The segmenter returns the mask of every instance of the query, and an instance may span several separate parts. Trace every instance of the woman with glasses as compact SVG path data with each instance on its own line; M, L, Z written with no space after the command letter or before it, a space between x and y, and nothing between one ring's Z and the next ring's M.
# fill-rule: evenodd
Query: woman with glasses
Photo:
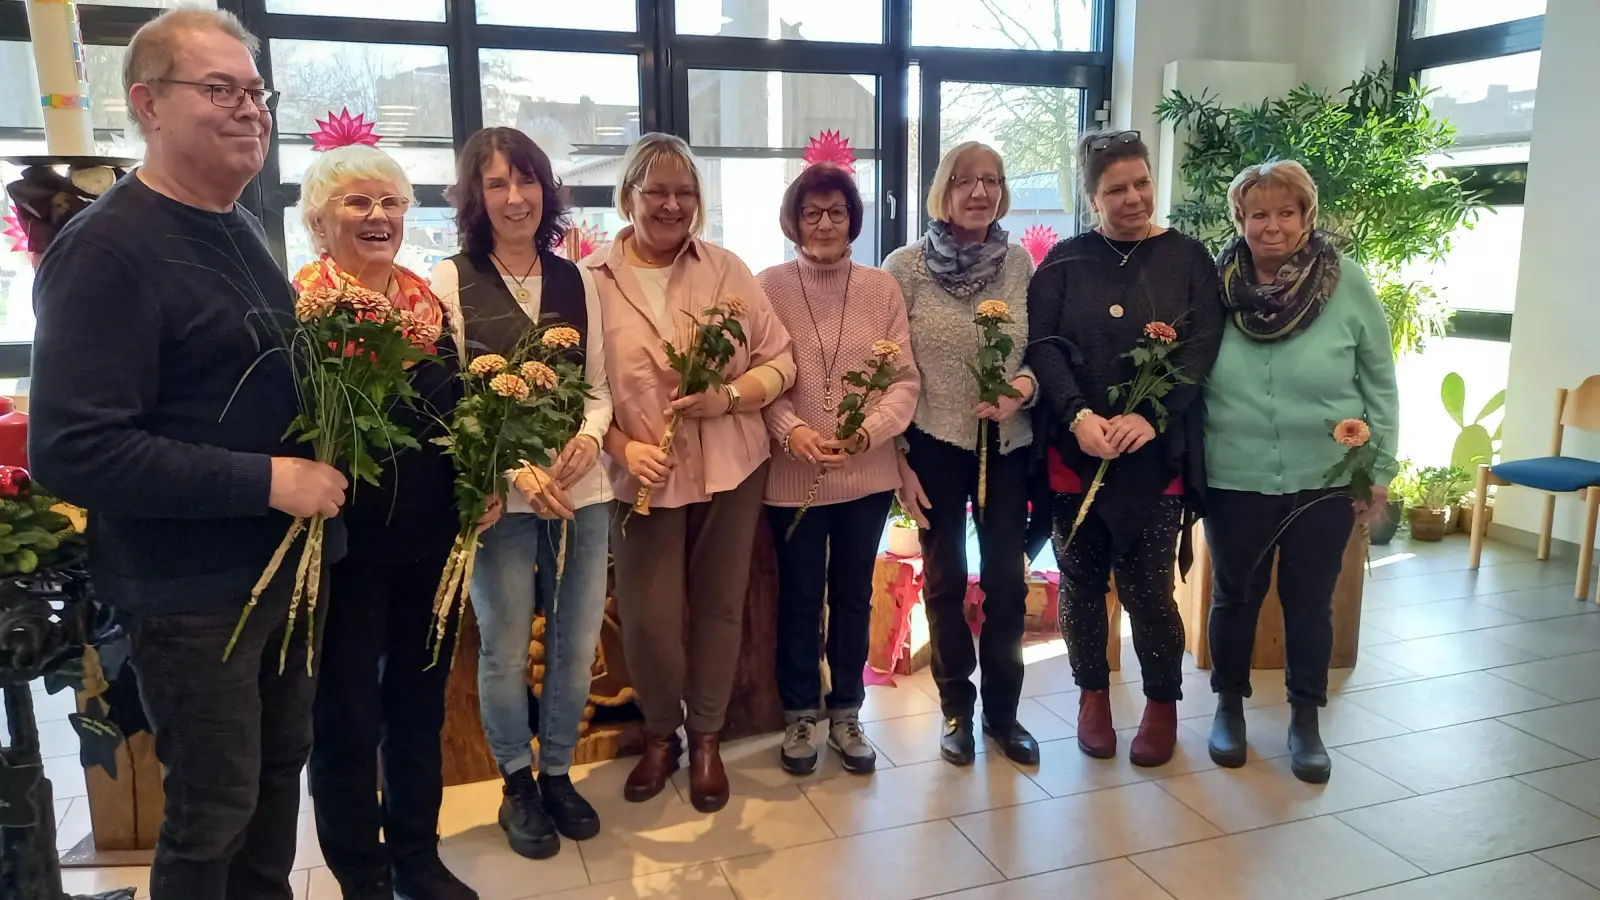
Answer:
M444 867L437 850L442 784L441 734L450 661L431 668L427 641L433 618L433 594L458 522L452 462L432 440L445 432L439 422L450 415L460 394L453 364L433 359L416 364L410 371L418 396L412 405L396 404L389 414L422 444L386 462L379 486L356 490L342 513L348 536L348 555L330 568L330 594L314 713L314 743L308 771L322 853L347 898L406 897L470 900L478 896ZM321 256L296 274L296 287L359 285L381 293L425 323L422 348L446 357L454 354L446 308L424 279L396 263L413 189L399 165L381 150L355 144L321 153L302 178L301 207L304 224Z
M605 438L608 471L619 502L612 534L615 588L628 665L645 719L644 753L625 785L625 799L640 803L660 793L680 762L679 726L689 732L690 800L703 813L723 808L730 793L717 742L735 678L754 534L766 481L769 446L761 411L792 385L795 373L788 334L747 266L729 251L701 240L707 214L698 167L683 139L655 132L639 139L622 158L615 208L629 222L608 249L583 261L600 293L615 414ZM743 331L718 388L681 397L663 343L685 352L710 307L726 310ZM669 451L659 447L673 412L684 416ZM651 488L648 514L629 513L641 486Z
M1030 364L1038 375L1043 399L1037 419L1048 432L1046 456L1054 496L1056 558L1061 569L1060 622L1080 696L1077 743L1084 754L1102 759L1115 755L1117 740L1111 717L1106 599L1113 570L1120 603L1130 617L1147 703L1128 757L1137 766L1158 766L1172 758L1176 737L1184 632L1173 595L1173 566L1179 538L1197 518L1204 484L1199 390L1216 357L1223 323L1219 283L1204 245L1185 234L1156 225L1148 149L1137 132L1085 134L1078 145L1078 168L1096 227L1056 246L1041 264L1029 290ZM1171 359L1186 378L1161 399L1128 411L1110 389L1133 380L1138 368L1128 354L1143 340L1167 342L1177 340ZM1087 491L1103 461L1111 461L1102 485L1081 523L1077 524Z
M812 736L824 709L829 720L827 742L847 771L864 775L874 770L877 755L861 729L859 711L864 699L863 668L867 662L874 564L893 492L900 484L894 440L911 421L920 382L911 354L905 301L896 281L884 271L852 262L851 245L862 229L863 204L851 172L823 162L806 168L786 190L779 213L780 227L795 246L795 260L762 271L759 281L793 339L797 376L794 387L765 410L768 431L779 447L768 474L765 499L776 550L779 576L777 680L787 726L779 763L792 774L810 774L820 758ZM847 440L835 440L841 395L852 387L841 382L846 373L866 369L885 340L895 345L896 374L889 388L869 401L860 430ZM824 702L818 662L824 599L828 609L826 654L830 689Z
M974 714L981 693L984 730L1012 760L1029 765L1038 763L1038 743L1016 719L1024 672L1022 646L1027 588L1023 560L1028 511L1030 422L1017 412L1033 403L1037 383L1021 363L1028 336L1028 283L1033 267L1027 251L1011 242L997 221L1008 212L1010 199L1001 157L987 145L969 141L946 153L935 173L926 204L931 223L922 239L889 255L884 266L901 286L909 313L911 346L921 374L921 394L906 437L901 504L919 522L925 570L924 594L933 645L932 667L945 716L940 755L955 765L971 765L975 756ZM1015 395L984 403L969 367L977 363L981 332L974 322L979 305L990 299L1006 303L1011 322L1001 327L1015 344L1003 362ZM979 583L983 593L983 622L976 658L965 608L968 579L966 546L969 503L973 508L980 554ZM986 486L980 491L979 422L987 420ZM981 688L969 681L975 666L981 668Z

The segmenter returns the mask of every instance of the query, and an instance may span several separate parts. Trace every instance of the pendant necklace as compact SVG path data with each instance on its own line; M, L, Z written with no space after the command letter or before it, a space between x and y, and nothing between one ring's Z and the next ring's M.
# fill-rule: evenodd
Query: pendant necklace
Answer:
M848 300L848 292L853 274L853 264L848 268L844 294L841 303L839 327L831 359L825 355L820 329L804 285L804 280L799 261L795 261L797 278L805 305L818 343L818 351L825 370L825 381L823 409L832 414L836 409L836 401L834 397L834 370L838 361L842 342L843 327L845 322L844 307Z
M511 270L497 255L490 253L493 260L501 267L506 277L511 279L516 285L513 293L518 302L527 302L531 297L531 293L526 286L526 282L533 276L534 272L539 266L539 261L537 257L526 273L519 278Z
M1126 266L1133 255L1150 235L1153 228L1153 223L1148 223L1144 236L1126 253L1121 252L1102 231L1098 231L1106 244L1120 259L1119 268ZM1109 314L1114 318L1121 319L1125 313L1124 307L1119 303L1113 303L1108 310Z

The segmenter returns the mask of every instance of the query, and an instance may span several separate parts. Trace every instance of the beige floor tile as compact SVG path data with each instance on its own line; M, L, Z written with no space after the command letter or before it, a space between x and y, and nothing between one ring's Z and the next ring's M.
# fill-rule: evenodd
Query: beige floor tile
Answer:
M1387 643L1392 643L1401 639L1394 635L1363 623L1360 627L1358 633L1358 647L1364 647Z
M1521 855L1350 896L1349 900L1480 900L1504 900L1509 897L1526 897L1541 900L1600 900L1600 892L1556 868L1530 855Z
M1518 776L1517 780L1600 818L1600 760L1573 765L1534 772Z
M1015 878L1213 837L1221 832L1152 783L1141 783L986 812L954 819L955 824L1007 878Z
M1343 695L1348 701L1413 730L1424 730L1552 706L1556 702L1542 695L1481 672L1472 672L1380 687Z
M1173 759L1163 766L1151 768L1136 767L1128 759L1128 747L1137 732L1134 728L1118 731L1118 754L1111 759L1095 759L1080 751L1075 737L1041 744L1041 761L1038 769L1027 774L1051 796L1063 797L1214 768L1206 747L1205 735L1186 722L1180 725Z
M1407 729L1339 696L1331 696L1327 706L1319 711L1319 732L1327 746L1335 747L1407 733ZM1247 737L1252 749L1265 758L1287 754L1287 732L1292 716L1292 707L1288 703L1245 710ZM1189 721L1190 727L1209 735L1210 721Z
M1523 619L1508 612L1478 603L1471 599L1463 598L1366 611L1362 615L1363 624L1370 624L1403 640L1407 640L1505 625L1522 623Z
M1346 668L1334 668L1329 670L1329 694L1337 694L1419 678L1419 674L1403 667L1373 659L1370 653L1363 652L1358 659L1355 666Z
M1042 874L950 894L939 894L939 900L1171 900L1171 896L1126 859L1116 859Z
M880 763L886 760L896 767L917 764L941 759L939 746L944 720L942 713L933 712L864 724L864 729L879 752ZM985 740L975 743L976 752L980 755L988 751L989 745Z
M78 757L80 746L80 741L70 722L64 719L49 719L37 721L41 759L64 756Z
M1600 838L1578 842L1542 851L1536 854L1540 858L1600 889Z
M1591 759L1600 758L1600 699L1502 717L1505 723L1561 747Z
M306 900L342 900L342 892L335 877L327 867L319 867L304 871L307 880L306 895Z
M1077 690L1068 656L1064 652L1029 664L1025 668L1025 674L1021 696L1029 697Z
M310 892L310 880L311 870L299 870L291 873L290 884L293 900L309 900Z
M935 694L931 696L914 685L907 685L902 682L895 687L869 685L866 689L866 697L859 716L864 723L905 716L940 711L940 706Z
M295 862L293 866L295 870L309 869L325 865L317 833L314 813L308 808L303 808L297 820L297 845Z
M669 791L641 804L622 803L602 812L602 831L597 837L581 844L582 855L594 883L612 881L830 839L835 836L815 809L804 800L798 788L791 786L758 793L735 793L726 808L708 817Z
M709 864L640 877L629 880L578 888L540 896L540 900L736 900L736 896L717 864Z
M1600 651L1547 659L1489 670L1490 674L1523 686L1564 702L1575 702L1600 698Z
M1539 656L1487 637L1489 631L1477 631L1420 638L1375 646L1362 651L1381 663L1404 668L1424 677L1437 677L1532 661Z
M776 733L741 739L722 745L722 756L732 792L737 793L756 792L791 786L799 786L849 775L840 763L838 754L827 747L828 720L821 720L812 737L819 754L816 770L808 776L793 776L782 769L778 756L785 735ZM673 781L681 796L687 797L689 788L688 771L686 767L674 774ZM892 768L896 763L880 751L877 762L879 769ZM893 719L863 727L869 738L884 724L901 720Z
M43 760L44 776L50 780L52 787L52 798L58 805L68 798L87 796L86 775L76 753L65 756L59 756Z
M1512 591L1571 582L1573 577L1572 566L1530 561L1483 567L1476 572L1462 569L1372 579L1366 586L1363 597L1363 609L1375 609Z
M866 778L833 779L801 788L808 799L835 833L842 836L880 830L1046 799L1049 795L997 751L978 756L973 766L953 766L941 760L884 770Z
M68 896L91 895L127 887L135 887L137 900L149 900L149 867L118 867L113 868L65 868L61 870L63 888Z
M1495 720L1483 720L1343 747L1344 754L1416 792L1427 793L1580 762L1582 758Z
M947 819L723 861L720 865L740 900L845 900L910 900L1000 881L1000 874Z
M1585 615L1543 620L1489 629L1482 633L1497 641L1514 646L1543 657L1551 657L1600 651L1600 616Z
M1330 816L1257 830L1137 856L1131 860L1178 900L1321 900L1421 876L1422 871Z
M446 839L487 825L497 825L499 806L503 796L502 781L485 781L476 783L456 785L445 788L439 819L439 829L441 837ZM589 798L593 803L601 798ZM302 816L310 815L308 810Z
M440 858L453 873L477 892L482 900L516 900L533 894L568 889L589 884L589 878L577 843L563 839L559 853L550 859L535 861L524 858L511 851L499 825L485 825L458 833L442 841L440 847Z
M1338 814L1338 818L1426 871L1436 873L1600 835L1600 821L1511 778L1421 796Z
M1157 785L1228 834L1396 800L1413 795L1408 789L1333 750L1334 773L1327 785L1313 785L1302 782L1293 776L1288 757L1257 761L1239 769L1218 769L1161 780Z
M1564 583L1497 594L1478 595L1474 598L1476 602L1507 612L1527 621L1577 615L1600 613L1600 604L1576 599L1570 583Z
M57 808L67 807L67 812L57 825L56 838L56 845L59 852L67 852L92 833L91 812L87 797L83 797L57 802Z

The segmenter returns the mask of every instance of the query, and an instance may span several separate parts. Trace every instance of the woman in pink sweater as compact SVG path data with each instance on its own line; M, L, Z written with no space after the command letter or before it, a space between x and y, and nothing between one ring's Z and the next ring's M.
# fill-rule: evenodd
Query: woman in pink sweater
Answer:
M874 563L891 499L901 484L894 441L908 426L916 408L921 379L912 359L906 303L897 282L885 271L851 262L851 243L862 232L863 204L851 173L830 163L808 167L786 190L779 217L784 234L796 244L796 259L763 271L758 280L792 339L796 376L795 386L763 411L769 431L776 444L764 498L775 541L779 573L777 680L788 723L779 761L793 775L813 772L819 757L813 734L824 709L829 720L828 742L847 771L864 775L875 768L875 753L862 732L858 712L864 698L863 669L867 659ZM898 370L890 387L870 400L862 427L850 439L836 440L838 401L850 387L840 382L845 373L867 369L878 340L898 344ZM826 651L831 689L824 704L818 658L824 596L829 608ZM820 472L824 476L792 535L788 533Z

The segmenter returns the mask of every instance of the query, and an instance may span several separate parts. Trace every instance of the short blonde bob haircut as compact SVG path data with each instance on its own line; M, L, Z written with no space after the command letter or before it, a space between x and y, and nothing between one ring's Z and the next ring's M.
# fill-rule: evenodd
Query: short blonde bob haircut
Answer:
M317 223L327 211L327 204L342 193L350 182L367 179L391 181L395 186L397 195L417 204L413 187L401 166L388 154L377 148L359 144L334 148L319 154L303 175L299 208L305 228L318 252L326 250L325 241L317 235Z
M1301 163L1293 160L1275 160L1247 167L1238 173L1230 184L1227 195L1235 226L1239 233L1244 233L1245 201L1250 192L1256 189L1285 191L1300 204L1305 228L1309 231L1316 227L1318 208L1318 189L1310 174Z
M926 202L926 210L931 220L948 221L950 217L948 205L956 170L965 159L974 153L981 152L989 154L993 158L998 173L1002 180L999 202L995 216L996 221L1009 213L1011 199L1009 185L1005 179L1005 169L1003 159L999 153L987 144L970 140L955 147L943 156L933 176Z
M622 160L621 172L614 199L616 210L624 221L634 222L631 198L643 185L656 165L666 161L676 161L689 175L695 187L696 199L688 230L691 236L700 237L707 220L706 201L702 178L694 157L687 143L676 135L654 132L645 134L629 147Z

